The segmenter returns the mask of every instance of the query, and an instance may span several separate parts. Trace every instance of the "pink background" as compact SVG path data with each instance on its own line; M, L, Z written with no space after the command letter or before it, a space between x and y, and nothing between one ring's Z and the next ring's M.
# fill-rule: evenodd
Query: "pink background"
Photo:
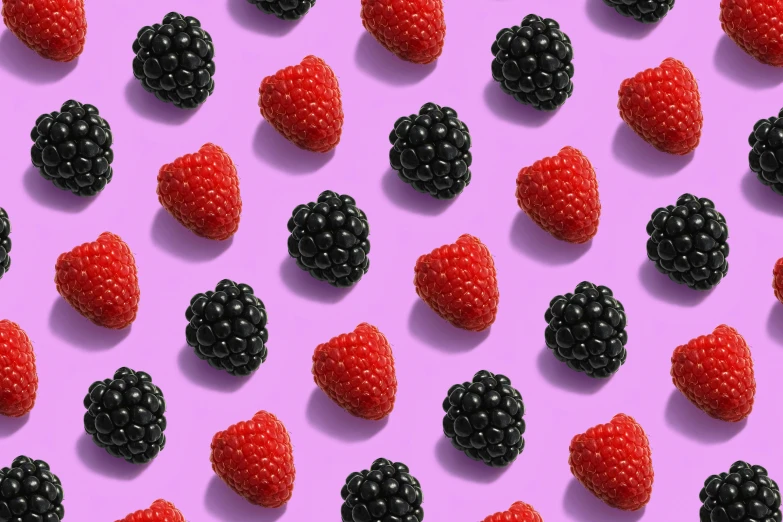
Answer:
M783 254L783 199L755 181L747 167L747 137L755 120L778 113L783 72L756 63L721 34L717 1L680 1L660 26L643 26L617 16L599 0L445 2L448 30L445 52L434 66L403 63L382 49L361 27L358 0L321 0L300 24L286 24L257 11L244 0L87 1L89 28L86 50L76 64L42 61L5 30L0 33L0 86L5 107L0 133L3 155L1 204L13 220L13 267L0 284L0 317L18 322L35 342L41 384L38 403L31 415L20 420L0 419L0 461L5 466L19 453L49 461L65 485L67 522L113 520L162 496L176 504L192 522L339 520L340 488L346 476L381 457L405 461L424 485L426 521L475 521L520 499L535 505L546 521L666 521L675 506L684 511L676 520L697 520L701 482L740 458L765 465L781 481L779 370L783 364L783 306L775 302L770 285L773 262ZM474 145L473 184L452 204L430 200L398 182L388 166L388 134L395 119L430 101L452 106L470 127ZM132 467L101 452L82 431L82 399L90 383L125 365L149 372L168 398L168 446L150 467ZM477 465L451 449L441 434L441 402L450 385L469 379L480 369L508 374L527 405L527 449L512 467L501 472ZM351 194L368 214L372 231L372 269L354 290L342 291L320 284L298 270L285 252L289 211L327 189ZM544 350L543 315L551 296L572 290L583 279L610 286L626 307L629 319L628 362L614 378L602 384L573 373ZM731 228L730 274L714 292L701 295L671 284L645 259L645 224L654 208L673 203L683 191L713 199ZM491 82L489 49L497 30L516 24L531 11L559 20L575 46L575 94L557 114L539 114L515 103ZM209 289L224 277L253 285L269 310L269 359L249 381L213 372L184 346L185 308L192 294ZM92 200L77 199L45 182L29 164L29 132L38 114L58 109L69 97L96 105L115 131L115 177L105 192ZM200 18L217 45L216 92L198 112L181 112L144 93L131 74L132 42L140 26L157 22L171 9ZM261 409L278 414L291 432L298 474L293 500L283 511L257 509L232 493L211 473L208 448L213 433ZM668 376L672 349L724 322L736 327L752 346L758 384L757 404L749 421L733 426L709 419L676 393ZM393 343L400 385L395 412L381 424L357 420L331 404L312 382L310 362L314 346L365 321L377 325ZM343 139L335 153L321 156L299 151L263 123L256 106L259 80L313 52L325 59L338 74L346 112ZM700 81L705 117L704 136L696 154L676 158L654 151L622 124L614 105L621 80L670 56L683 60ZM142 295L138 319L130 330L116 333L90 325L58 298L52 278L57 255L108 230L123 236L137 257ZM471 334L446 325L417 299L411 280L416 257L465 233L480 236L495 256L501 290L499 316L489 333ZM604 213L598 236L585 247L558 242L537 229L516 207L514 187L517 170L567 145L579 148L593 161L599 180ZM651 439L656 476L652 501L643 512L630 514L604 507L571 478L567 463L570 437L621 412L635 416ZM196 238L160 209L155 192L158 167L211 141L224 147L238 165L244 208L239 234L226 244Z

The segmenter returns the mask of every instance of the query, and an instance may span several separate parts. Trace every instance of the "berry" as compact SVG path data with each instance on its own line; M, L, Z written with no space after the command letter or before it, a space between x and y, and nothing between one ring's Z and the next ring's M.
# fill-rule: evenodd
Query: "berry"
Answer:
M160 498L151 504L150 508L136 511L128 515L122 519L115 522L186 522L185 518L179 510L171 503Z
M274 14L278 19L289 20L297 20L305 16L309 11L316 4L316 0L246 0L250 3L255 5L261 11L267 14Z
M0 279L10 270L11 262L10 254L12 247L12 242L10 238L11 228L11 223L7 212L0 206Z
M451 199L460 194L471 181L471 172L469 168L472 162L471 139L468 128L457 116L457 112L448 107L441 107L431 102L421 106L420 113L398 118L388 139L393 146L389 154L391 166L397 172L400 179L418 191L439 199Z
M654 478L649 441L642 427L631 417L624 414L617 414L608 424L600 424L573 438L570 445L569 464L573 475L583 486L608 505L622 510L635 511L645 506L650 500Z
M31 149L32 164L39 169L41 176L59 188L81 196L93 196L101 192L112 179L114 154L112 149L113 135L108 122L99 115L99 110L94 106L71 100L64 102L59 112L55 111L38 117L30 135L34 143Z
M494 58L491 66L493 79L500 84L500 88L519 102L542 111L553 111L563 105L572 94L574 86L572 80L574 75L573 50L569 37L561 30L557 21L531 14L523 19L520 25L502 29L498 33L491 49Z
M472 459L493 467L505 467L512 463L524 449L525 442L523 437L526 427L524 419L525 407L519 391L512 387L510 379L503 375L482 370L475 374L472 381L454 385L448 391L442 405L445 415L442 423L444 433L454 447Z
M341 195L331 191L325 191L320 194L316 202L299 205L294 209L287 225L290 235L288 239L288 252L302 270L308 271L312 277L338 287L349 287L359 282L369 269L370 263L368 256L370 249L368 220L364 212L356 206L355 200L347 195Z
M731 39L744 51L762 63L775 66L783 66L783 44L779 36L783 31L783 3L777 0L720 0L720 21L724 32Z
M759 181L763 184L770 187L774 192L783 195L783 166L778 160L778 153L783 159L783 108L777 116L759 120L754 126L748 140L751 150L749 154L749 165L751 170L756 173Z
M543 522L543 520L539 513L531 506L523 502L519 501L513 504L507 511L496 513L485 518L482 522Z
M618 109L621 117L633 131L658 150L677 155L685 155L696 149L701 137L703 117L698 86L693 73L681 62L672 58L666 58L659 67L647 69L623 81L619 89Z
M773 287L776 298L783 304L783 258L777 260L773 269Z
M577 149L565 146L557 155L537 161L531 166L521 169L517 178L516 196L519 207L540 227L558 239L573 243L585 243L596 235L600 219L601 207L596 176L595 172L589 160Z
M0 522L59 522L64 519L63 490L59 477L51 472L48 464L41 460L34 460L25 456L20 456L13 460L11 466L0 469Z
M634 18L636 21L644 23L655 23L664 18L675 5L675 0L603 0L606 5L616 10L616 12L624 16Z
M135 259L127 244L118 236L109 232L104 232L93 242L85 243L59 256L55 268L55 281L58 292L72 307L85 317L97 325L112 329L121 329L130 325L136 318L140 294Z
M238 284L225 278L217 284L215 290L197 294L191 300L185 314L188 324L185 331L187 343L193 348L197 357L208 362L211 367L239 376L249 375L257 370L267 357L267 313L263 302L254 295L253 288L245 284Z
M353 332L335 337L326 343L317 346L313 355L312 372L316 383L325 394L341 407L353 415L370 420L379 420L389 415L394 408L397 386L394 360L391 347L386 338L376 327L362 322Z
M697 198L689 193L679 197L676 204L656 209L647 225L647 232L650 237L647 243L647 255L661 273L666 274L674 282L699 290L708 290L719 284L728 271L729 246L727 242L729 233L724 216L715 210L713 201L705 198Z
M284 424L273 415L264 411L258 411L250 421L242 421L215 435L212 441L210 458L214 472L235 492L250 502L268 508L277 508L287 503L292 495L295 477L295 472L291 441Z
M442 54L446 32L446 27L442 0L361 0L361 15L363 26L383 47L404 60L420 64L427 64L436 60Z
M87 23L84 7L84 0L2 0L2 17L8 29L28 47L45 58L61 62L71 62L82 53L86 39Z
M781 494L777 483L769 477L766 468L739 461L732 464L728 474L724 472L707 478L698 497L703 504L699 513L699 521L704 522L727 522L731 521L766 522L780 522L783 518L781 510Z
M162 391L154 384L149 374L124 367L115 371L113 379L93 382L83 402L87 411L84 416L84 428L97 446L105 449L108 454L136 464L143 464L151 461L164 449L166 442L165 430L167 426L165 414L166 404Z
M162 167L159 172L157 190L159 202L172 216L184 226L200 236L216 240L224 240L232 237L239 227L242 205L236 168L229 155L218 146L207 142L196 154L187 154Z
M344 117L340 90L337 78L331 68L320 58L311 55L304 58L300 64L282 69L273 75L264 78L259 88L259 105L261 114L277 132L300 148L311 151L325 153L335 148L340 141Z
M717 419L730 422L739 422L749 416L753 408L756 385L750 349L744 339L734 328L721 324L709 335L698 337L675 349L671 359L671 374L674 385L695 405L709 415Z
M344 502L341 508L341 522L373 522L378 521L421 522L425 516L421 506L423 498L420 482L412 475L405 464L381 458L374 461L370 469L352 473L348 477L345 484L342 488L341 495Z
M26 333L16 324L7 320L0 320L0 415L12 417L20 417L31 411L35 404L38 386L38 380L35 356L32 343ZM2 514L0 510L0 519Z
M171 12L164 17L162 23L144 27L139 30L132 47L135 56L133 60L133 73L145 90L153 94L160 100L184 109L193 109L204 103L214 90L215 63L213 62L215 51L211 36L202 28L199 20L193 17Z

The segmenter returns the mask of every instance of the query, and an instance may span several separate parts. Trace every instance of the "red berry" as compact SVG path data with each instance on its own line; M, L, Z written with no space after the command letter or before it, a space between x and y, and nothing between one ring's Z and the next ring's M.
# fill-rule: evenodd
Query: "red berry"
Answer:
M598 498L613 507L624 510L633 511L640 509L650 501L654 477L649 441L642 427L630 416L618 413L608 424L600 424L573 438L570 445L569 465L575 478Z
M16 324L7 320L0 320L0 415L12 417L19 417L31 411L35 403L38 386L38 380L35 356L32 344L25 332Z
M783 1L777 0L721 0L720 9L720 22L724 31L742 50L763 63L775 66L783 66L783 42L780 37L783 32Z
M113 329L121 329L130 325L135 319L138 308L140 294L135 259L127 244L118 236L109 232L104 232L93 242L83 244L59 256L55 268L55 281L58 292L76 310L95 324Z
M151 504L150 508L137 511L128 515L121 520L115 522L186 522L185 518L179 510L171 503L160 498Z
M301 64L284 68L274 75L264 78L259 89L259 106L263 117L282 135L300 148L316 152L327 152L335 148L340 141L344 118L340 90L337 78L331 68L320 58L311 55L304 58Z
M2 0L2 14L6 27L27 46L45 58L61 62L68 62L79 56L83 52L87 28L87 23L84 7L84 0Z
M777 261L773 269L773 284L772 284L776 298L783 304L783 258L782 258Z
M696 406L714 418L730 422L738 422L749 416L753 407L756 388L753 365L750 350L745 340L734 328L721 324L709 335L698 337L675 349L671 360L672 364L671 373L674 385Z
M289 501L292 495L295 477L295 471L291 441L285 426L273 415L264 411L258 411L250 421L242 421L215 435L211 444L211 459L213 471L232 489L251 503L270 508L280 507Z
M507 511L496 513L485 518L482 522L543 522L543 520L539 513L531 506L523 502L519 501L513 504Z
M207 142L196 154L187 154L164 166L159 170L157 192L160 203L174 218L197 235L216 240L224 240L230 238L238 229L242 207L237 172L232 159L218 146Z
M389 415L394 407L397 385L393 354L387 339L376 327L362 322L351 334L342 334L317 347L314 352L312 371L316 383L334 402L355 416L371 420L379 420Z
M572 147L565 147L555 156L536 161L532 166L523 168L518 174L516 194L518 205L535 223L558 239L574 243L585 243L596 235L600 218L601 210L596 174L589 160L579 150Z
M643 139L661 151L677 155L685 155L695 150L700 141L703 122L703 117L698 87L694 74L681 62L672 58L667 58L657 67L645 70L623 81L620 87L618 106L622 119Z
M365 29L380 43L391 52L404 60L421 64L431 63L439 57L443 51L446 29L442 0L362 0L361 18Z
M439 315L457 327L473 331L482 331L491 326L496 318L499 299L499 292L494 262L488 248L477 238L465 233L453 244L440 247L418 258L415 268L414 284L419 297Z

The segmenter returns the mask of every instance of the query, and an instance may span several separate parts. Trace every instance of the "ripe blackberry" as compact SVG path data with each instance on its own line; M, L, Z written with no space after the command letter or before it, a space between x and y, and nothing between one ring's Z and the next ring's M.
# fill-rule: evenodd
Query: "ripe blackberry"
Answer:
M11 228L10 220L6 211L0 206L0 280L7 273L11 265L11 259L10 254L12 247L12 242L10 238Z
M749 154L749 161L750 169L757 174L759 181L777 193L783 195L783 108L777 116L759 120L754 126L753 131L749 137L749 143L752 148Z
M548 325L545 331L545 343L559 361L565 362L571 369L595 378L606 378L617 372L625 362L627 354L625 347L628 338L626 330L626 315L622 304L614 298L611 289L588 282L582 282L576 288L574 292L556 296L551 300L544 317Z
M647 243L647 255L661 273L668 275L671 280L698 290L709 290L718 284L727 273L729 268L727 258L729 254L728 236L729 232L723 215L715 210L713 201L705 198L697 198L690 194L684 194L677 200L676 205L656 209L647 225L647 232L650 237Z
M263 302L254 295L252 287L225 279L218 283L214 291L196 294L191 300L185 314L189 322L185 331L187 341L199 358L208 362L213 368L224 370L233 375L246 376L257 370L267 357L267 315Z
M732 521L763 522L781 522L783 515L781 511L781 494L777 483L767 476L767 471L764 467L739 461L732 465L729 472L711 476L705 481L704 486L699 495L700 500L703 504L700 510L699 517L701 522L728 522Z
M250 3L255 5L258 9L267 14L272 14L281 19L286 20L297 20L306 15L315 4L317 0L246 0Z
M512 386L508 377L486 371L480 371L474 376L472 381L452 386L442 406L446 414L443 419L443 431L455 448L463 452L469 457L493 467L504 467L513 462L523 450L525 442L523 436L526 426L523 418L525 411L523 400L519 392Z
M83 401L86 411L84 418L85 431L92 436L93 442L114 457L122 458L129 462L140 464L150 462L164 449L166 441L164 433L167 424L165 416L166 404L161 390L153 384L149 374L124 367L116 371L113 378L93 383Z
M99 111L95 106L70 100L64 103L60 110L39 116L31 133L31 138L34 143L31 149L31 157L33 165L38 168L42 176L59 188L81 196L93 196L101 192L112 179L113 171L111 164L114 158L112 149L113 135L108 122L99 115Z
M551 111L563 105L573 92L572 78L574 74L573 57L573 49L569 37L559 29L559 25L555 20L531 14L525 17L520 25L502 29L497 35L492 47L493 60L492 65L492 75L495 81L499 82L501 89L521 103L532 106L538 110Z
M45 461L32 459L25 456L20 456L13 460L11 466L0 469L0 522L59 522L64 519L64 506L62 505L64 494L60 479L50 471L49 465Z
M640 22L645 23L655 23L663 19L674 6L676 0L604 0L605 4L613 8L620 14L627 17L631 17Z
M398 118L388 139L393 146L389 154L391 166L397 172L400 179L420 192L429 194L437 199L451 199L461 193L471 180L471 172L469 168L472 162L471 139L468 128L457 116L457 112L448 107L441 107L431 102L421 106L420 113Z
M364 212L356 206L355 200L347 195L341 195L331 191L325 191L319 195L317 202L311 202L306 205L298 205L293 211L287 225L290 233L288 240L289 255L296 259L297 266L310 273L312 277L338 287L349 287L357 283L368 270L370 263L368 256L370 249L368 220Z
M132 46L135 57L133 61L134 76L141 82L142 87L163 102L172 103L179 108L190 109L197 107L204 103L214 90L215 64L213 60L215 51L211 36L202 28L198 19L172 12L164 17L162 23L144 27L140 29Z
M419 481L409 473L409 469L405 464L377 458L369 470L351 473L341 491L341 495L344 502L341 508L341 522L421 522L424 517L422 505L423 495Z

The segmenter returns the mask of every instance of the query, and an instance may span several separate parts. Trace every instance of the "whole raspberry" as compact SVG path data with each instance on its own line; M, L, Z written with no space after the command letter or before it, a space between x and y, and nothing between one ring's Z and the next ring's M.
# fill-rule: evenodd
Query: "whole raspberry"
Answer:
M446 29L442 0L361 0L361 16L364 27L381 45L402 59L413 63L426 64L435 61L443 51Z
M780 37L783 32L783 0L721 0L720 7L720 21L724 32L731 39L744 51L762 63L779 67L783 65L783 42Z
M482 522L543 522L541 515L530 505L520 501L516 501L507 511L496 513L485 518Z
M124 518L115 522L186 522L185 518L179 510L171 503L162 499L157 499L149 508L136 511L128 515Z
M84 7L84 0L2 0L2 14L4 22L8 29L27 46L45 58L61 62L67 62L75 59L82 53L86 39L87 23Z
M772 285L774 290L775 296L782 304L783 302L783 258L779 258L776 262L773 268L773 281Z
M36 360L32 344L26 333L16 324L7 320L0 320L0 415L12 417L19 417L31 411L35 404L38 385L38 379L36 365Z

